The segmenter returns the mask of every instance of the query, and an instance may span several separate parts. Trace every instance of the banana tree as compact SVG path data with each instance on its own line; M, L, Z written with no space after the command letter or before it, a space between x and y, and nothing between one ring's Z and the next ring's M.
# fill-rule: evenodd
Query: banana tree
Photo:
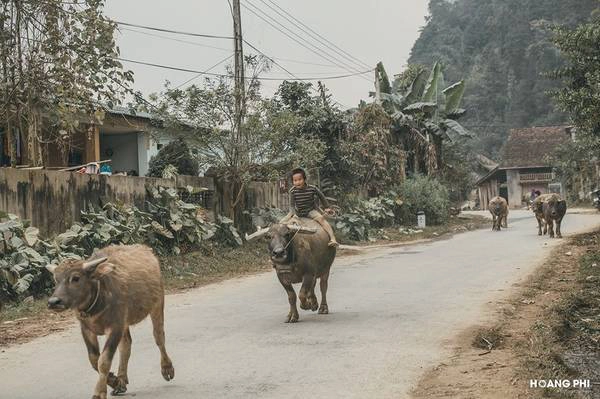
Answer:
M404 143L406 150L414 154L415 171L419 170L420 154L425 153L427 174L433 174L441 166L442 146L444 140L454 141L462 137L473 137L472 133L462 126L457 120L467 112L460 107L465 89L465 81L460 81L445 88L442 66L438 63L434 64L429 73L425 68L418 72L407 89L403 89L399 75L391 84L382 63L378 63L376 70L376 101L380 103L393 120L393 130L398 139Z

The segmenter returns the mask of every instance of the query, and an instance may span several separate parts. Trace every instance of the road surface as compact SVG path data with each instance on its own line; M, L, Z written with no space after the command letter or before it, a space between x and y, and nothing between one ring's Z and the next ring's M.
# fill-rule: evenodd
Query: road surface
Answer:
M450 354L449 340L462 329L492 317L488 302L506 295L511 285L528 275L559 240L538 237L535 220L529 212L511 212L508 231L492 232L487 229L461 234L451 239L403 247L381 249L358 256L339 258L333 266L328 299L331 314L325 315L301 311L298 324L283 324L288 309L287 298L273 272L232 280L168 297L166 312L167 347L176 368L176 378L168 384L160 375L158 350L154 345L149 322L133 327L133 345L129 371L129 391L126 396L138 399L170 398L399 398L406 397L424 370L438 363ZM85 348L77 328L0 351L0 397L14 399L78 399L91 397L96 376L88 363ZM599 214L567 214L562 231L568 235L600 226Z

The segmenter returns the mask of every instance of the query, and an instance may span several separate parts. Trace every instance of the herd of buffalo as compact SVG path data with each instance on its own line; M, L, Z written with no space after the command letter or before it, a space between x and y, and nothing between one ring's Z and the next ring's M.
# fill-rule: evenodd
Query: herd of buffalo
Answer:
M126 392L129 381L127 371L131 348L131 338L129 327L140 322L149 315L152 321L154 338L159 349L161 374L168 381L174 378L175 370L165 348L164 317L164 289L159 262L151 248L143 245L113 245L97 251L88 260L67 260L58 265L47 265L48 270L54 274L56 288L48 303L49 308L55 311L74 310L79 322L91 365L99 374L92 399L107 399L107 385L117 394ZM303 283L298 296L301 309L316 311L321 315L329 312L326 297L330 268L336 256L336 248L327 245L329 236L312 219L299 219L290 224L277 224L246 237L250 239L265 235L269 237L269 254L278 278L287 293L290 307L286 322L293 323L298 321L297 298L292 284ZM539 235L549 233L549 237L561 237L560 225L566 210L566 202L556 194L544 194L536 198L531 205L539 226ZM507 226L508 210L507 200L501 197L495 197L488 203L493 219L493 231ZM118 348L120 354L117 375L111 373L112 360ZM321 299L320 304L315 294L316 280L320 280ZM102 335L108 336L101 352L98 339Z
M561 198L559 194L554 193L538 195L530 204L538 223L538 235L544 235L549 234L550 238L558 237L562 239L561 228L561 223L567 209L567 205L565 200ZM492 215L492 230L500 231L502 227L508 227L507 222L509 210L507 201L503 197L497 196L490 200L488 209Z

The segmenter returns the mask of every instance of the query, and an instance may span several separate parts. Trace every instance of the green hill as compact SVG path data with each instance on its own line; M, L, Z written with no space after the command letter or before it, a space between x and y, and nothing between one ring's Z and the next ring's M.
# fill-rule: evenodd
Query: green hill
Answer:
M600 5L596 0L430 0L430 16L412 50L409 63L428 65L439 59L446 65L445 73L447 81L467 80L467 88L463 104L468 111L463 121L478 137L473 144L475 149L493 157L497 156L510 128L559 124L567 120L566 116L556 111L553 103L545 91L555 88L557 83L543 75L563 65L560 55L550 41L551 35L547 27L553 24L575 25L588 20L592 11Z

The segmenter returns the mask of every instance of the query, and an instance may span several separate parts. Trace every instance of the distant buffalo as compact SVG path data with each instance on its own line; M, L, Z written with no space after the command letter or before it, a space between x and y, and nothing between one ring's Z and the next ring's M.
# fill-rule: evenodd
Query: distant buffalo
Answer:
M556 228L556 238L562 238L561 229L561 223L563 218L566 213L567 207L566 201L557 194L554 194L544 201L542 205L542 209L548 232L550 238L554 238Z
M507 228L508 226L507 220L508 212L508 205L506 200L503 197L497 196L491 199L488 207L493 219L492 227L492 231L500 231L502 227Z
M560 195L552 193L553 194L544 194L537 197L533 203L533 211L538 223L538 235L544 235L549 232L550 238L554 238L554 226L556 223L556 235L558 238L562 238L561 229L561 223L567 209L567 205L565 200L561 199Z

